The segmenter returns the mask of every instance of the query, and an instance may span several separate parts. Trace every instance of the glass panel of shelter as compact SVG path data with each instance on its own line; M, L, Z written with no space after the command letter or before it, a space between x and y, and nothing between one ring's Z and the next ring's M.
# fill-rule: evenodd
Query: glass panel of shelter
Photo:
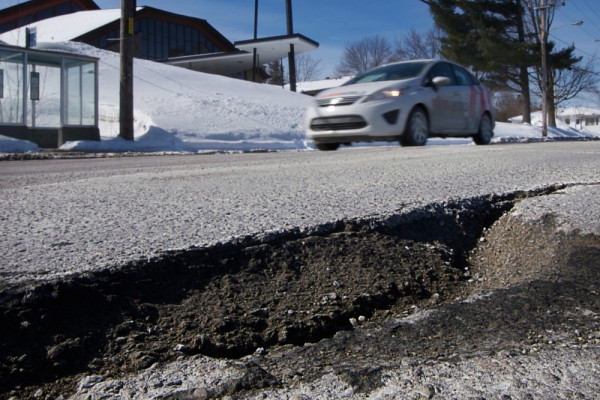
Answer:
M44 64L28 63L29 89L29 105L27 111L27 125L33 127L60 127L60 65L46 65ZM39 79L37 87L34 78L36 75Z
M23 74L24 54L19 52L4 51L0 51L0 72L2 76L2 84L0 100L0 122L7 124L24 124L23 113Z
M72 126L94 126L96 119L96 111L95 100L96 96L95 69L95 64L76 60L70 60L65 63L66 73L66 94L65 125Z

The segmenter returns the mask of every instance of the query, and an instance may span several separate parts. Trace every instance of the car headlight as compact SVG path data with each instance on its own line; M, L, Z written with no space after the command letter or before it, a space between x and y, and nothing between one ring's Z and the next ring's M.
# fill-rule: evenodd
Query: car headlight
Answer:
M378 91L368 96L364 101L365 102L376 101L400 97L404 93L406 89L391 88L387 88Z

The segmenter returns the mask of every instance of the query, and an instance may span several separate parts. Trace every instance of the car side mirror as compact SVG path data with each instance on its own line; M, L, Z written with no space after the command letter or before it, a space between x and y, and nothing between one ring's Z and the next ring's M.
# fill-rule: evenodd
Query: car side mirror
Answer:
M448 77L438 76L436 77L434 77L432 81L434 89L437 91L439 87L444 86L449 86L451 83L450 79Z

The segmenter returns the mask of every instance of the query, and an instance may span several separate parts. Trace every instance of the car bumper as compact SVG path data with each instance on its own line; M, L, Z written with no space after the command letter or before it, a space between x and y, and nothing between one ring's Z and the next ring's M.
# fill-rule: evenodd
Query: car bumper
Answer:
M397 102L374 102L370 103L360 103L349 106L329 106L325 107L313 106L307 110L306 123L306 137L316 142L324 143L389 140L397 140L403 133L407 115L402 109L402 105Z

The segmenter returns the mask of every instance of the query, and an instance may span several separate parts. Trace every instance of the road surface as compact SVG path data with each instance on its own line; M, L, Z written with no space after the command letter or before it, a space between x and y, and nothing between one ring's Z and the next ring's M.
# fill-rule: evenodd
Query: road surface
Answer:
M600 142L564 142L558 143L481 146L436 146L420 148L356 148L330 153L312 151L250 154L224 154L184 156L120 157L115 158L0 162L0 218L3 227L0 242L2 265L0 272L7 283L16 283L32 279L51 279L84 270L92 270L141 258L153 257L165 250L202 246L235 237L298 227L312 226L338 220L393 213L451 199L528 190L558 184L587 184L600 182Z
M0 397L99 398L201 399L228 396L235 398L506 398L593 398L600 390L597 380L600 351L600 250L600 142L565 142L490 146L346 149L334 153L308 152L131 157L72 160L0 162L2 287L0 323L5 329L0 354Z

